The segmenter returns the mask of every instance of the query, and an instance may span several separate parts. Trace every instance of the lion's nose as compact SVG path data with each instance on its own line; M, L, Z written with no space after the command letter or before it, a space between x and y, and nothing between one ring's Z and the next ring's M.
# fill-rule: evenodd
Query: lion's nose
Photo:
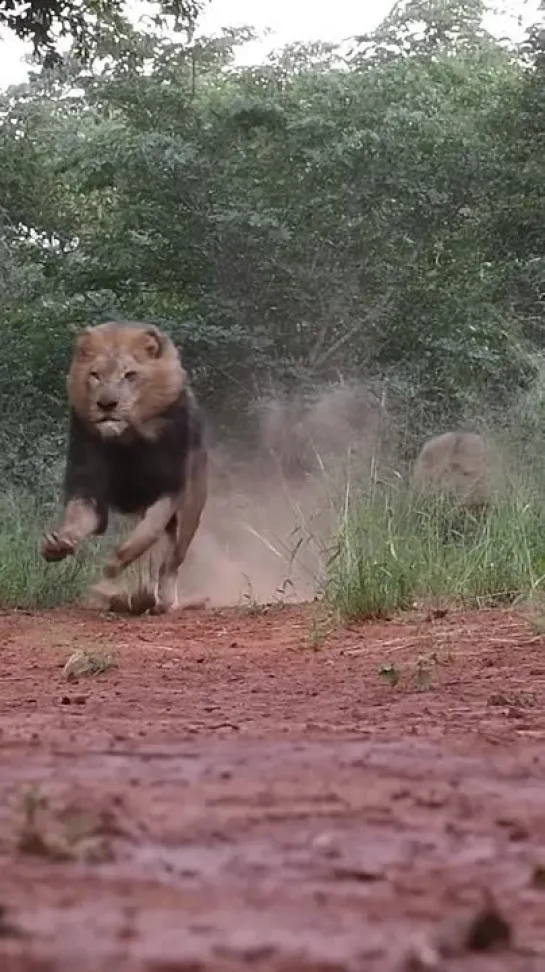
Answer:
M98 407L105 413L110 413L117 407L118 403L118 399L110 394L104 392L97 400Z

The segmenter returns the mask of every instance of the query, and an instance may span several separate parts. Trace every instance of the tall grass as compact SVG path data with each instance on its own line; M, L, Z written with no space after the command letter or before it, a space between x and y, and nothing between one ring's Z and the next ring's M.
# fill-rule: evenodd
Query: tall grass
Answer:
M325 566L324 592L326 601L345 619L384 616L410 607L413 603L477 605L522 600L531 596L545 599L545 503L541 501L540 490L524 484L513 487L485 513L474 518L445 499L424 500L406 489L386 485L379 487L376 483L370 490L346 504L335 537L333 552ZM40 557L39 544L45 527L58 521L59 511L23 492L8 489L0 495L0 607L44 608L79 601L98 570L97 545L101 543L101 563L105 556L104 541L87 541L75 556L57 564L48 564ZM323 554L322 536L330 532L333 513L339 506L323 487L313 498L321 509L320 523L305 523L304 534L319 529L318 547ZM107 545L115 543L115 521Z
M344 619L384 616L411 606L414 602L435 604L446 603L474 606L503 601L511 602L540 592L545 586L545 506L530 489L511 494L487 511L475 517L440 498L424 501L409 492L402 494L389 490L362 497L345 511L327 570L325 589L326 598Z
M6 491L0 495L0 607L40 608L77 601L83 592L91 576L94 556L94 544L90 542L75 556L55 564L45 562L40 554L39 545L45 526L51 524L55 511L24 494L13 491Z

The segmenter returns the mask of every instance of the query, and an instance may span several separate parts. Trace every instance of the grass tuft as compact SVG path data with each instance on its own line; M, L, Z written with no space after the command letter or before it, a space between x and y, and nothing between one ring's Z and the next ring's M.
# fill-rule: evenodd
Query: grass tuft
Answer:
M10 491L0 494L0 606L7 608L46 608L78 600L89 582L93 569L94 546L92 542L87 545L86 549L58 564L49 564L41 557L39 547L44 528L54 518L51 510L43 507L29 496Z
M392 490L359 499L343 516L333 554L328 564L325 590L327 599L344 620L383 617L412 606L415 602L429 604L448 603L468 607L505 602L509 603L541 593L545 580L545 506L528 491L514 493L483 514L474 516L440 498L425 501L409 493L401 494Z
M119 667L116 659L113 654L100 650L92 651L82 648L73 652L67 661L63 669L63 673L67 679L73 681L86 676L92 676L105 673L110 669Z

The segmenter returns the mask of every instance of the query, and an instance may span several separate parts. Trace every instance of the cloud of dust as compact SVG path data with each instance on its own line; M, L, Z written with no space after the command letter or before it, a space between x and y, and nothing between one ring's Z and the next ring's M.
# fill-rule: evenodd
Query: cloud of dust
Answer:
M339 384L316 393L311 401L270 399L255 404L259 439L252 455L242 458L235 448L219 447L211 451L209 498L195 539L180 573L180 595L183 600L207 597L213 606L310 600L318 593L348 484L356 477L360 488L364 479L375 480L392 443L384 404L362 386Z
M325 388L309 400L272 398L256 403L257 441L250 456L246 447L223 444L210 449L209 495L199 528L180 572L179 593L182 604L206 600L213 607L308 601L319 594L344 508L355 495L399 479L400 438L404 427L394 403L390 409L364 386L342 383ZM491 437L459 430L441 433L425 441L407 477L416 493L441 492L458 497L470 507L493 501L511 479L499 450ZM126 582L131 589L157 581L161 550L160 544Z

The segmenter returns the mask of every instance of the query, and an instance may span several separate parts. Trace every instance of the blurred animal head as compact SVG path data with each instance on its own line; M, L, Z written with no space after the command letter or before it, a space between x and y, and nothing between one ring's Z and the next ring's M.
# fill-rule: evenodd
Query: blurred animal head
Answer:
M413 471L413 486L422 494L441 494L461 503L468 509L484 508L492 501L501 482L501 469L499 456L491 443L477 433L451 431L431 438L424 445L416 460Z

